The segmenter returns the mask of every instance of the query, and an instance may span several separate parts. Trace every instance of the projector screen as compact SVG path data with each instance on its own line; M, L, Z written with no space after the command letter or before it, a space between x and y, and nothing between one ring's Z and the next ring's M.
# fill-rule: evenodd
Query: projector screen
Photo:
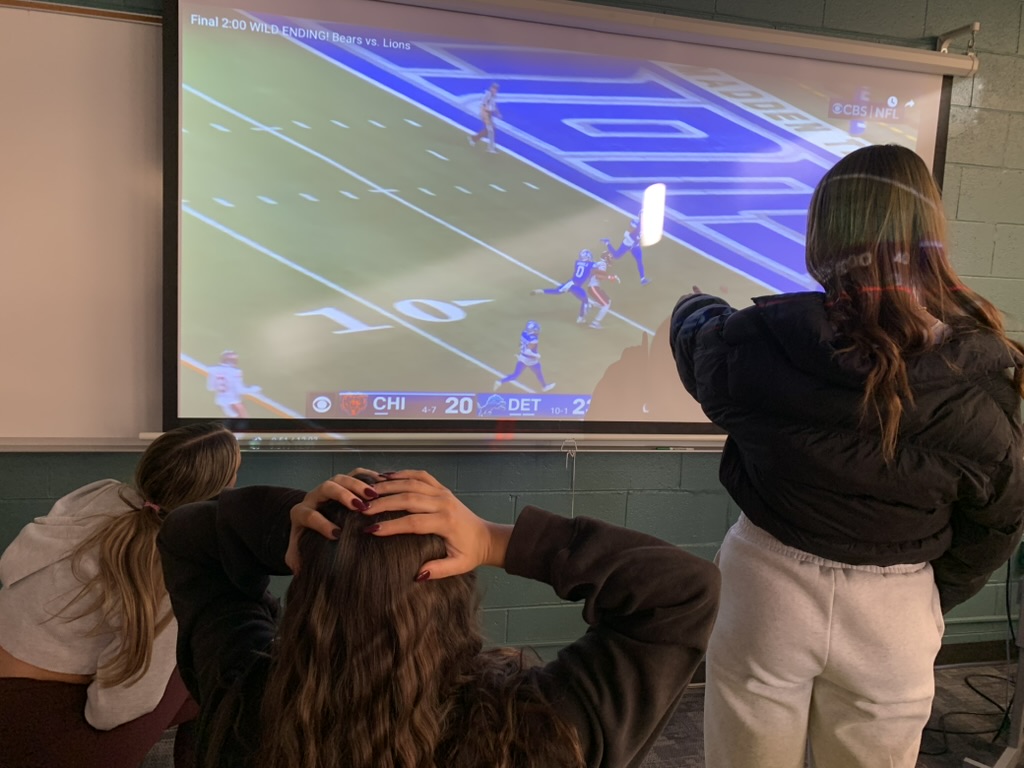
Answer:
M663 329L676 300L695 286L745 307L759 294L820 289L804 270L805 212L816 181L844 154L870 143L899 143L914 149L931 164L943 150L949 77L611 33L567 24L367 0L255 0L246 8L207 3L168 3L165 53L168 112L165 427L208 418L225 419L240 431L371 437L386 434L490 439L497 435L674 441L716 432L678 382Z

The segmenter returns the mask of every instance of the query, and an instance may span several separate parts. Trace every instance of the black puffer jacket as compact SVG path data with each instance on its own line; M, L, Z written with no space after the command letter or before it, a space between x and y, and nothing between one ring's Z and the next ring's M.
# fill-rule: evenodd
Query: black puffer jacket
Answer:
M988 332L958 333L929 352L906 361L915 403L903 416L895 460L887 464L882 458L879 435L860 427L859 410L867 366L853 354L837 355L821 293L799 293L755 299L755 306L737 312L720 298L699 294L682 298L673 313L670 341L682 382L714 423L729 432L720 467L721 482L751 521L788 545L825 558L852 564L886 565L927 561L933 564L944 612L975 594L1018 545L1024 516L1024 440L1021 422L1021 400L1011 381L1012 370L1024 362Z

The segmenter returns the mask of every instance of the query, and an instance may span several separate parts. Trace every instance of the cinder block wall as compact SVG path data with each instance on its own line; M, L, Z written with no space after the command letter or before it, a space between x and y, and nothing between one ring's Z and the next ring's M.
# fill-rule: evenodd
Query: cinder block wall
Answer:
M935 35L977 20L983 24L976 44L982 67L975 77L958 80L954 88L944 196L951 221L955 264L971 285L995 301L1009 316L1010 331L1024 341L1024 38L1020 0L772 0L665 0L658 2L605 4L914 47L932 47ZM479 513L493 520L509 521L523 504L534 504L562 514L588 514L658 535L710 558L737 512L717 481L716 455L669 453L581 453L573 459L557 452L509 453L495 451L476 453L429 453L343 454L254 452L245 454L240 484L264 483L306 487L358 465L386 469L412 467L430 470ZM79 485L104 477L129 479L137 454L0 453L0 547L5 547L26 521L47 511L56 498ZM578 608L560 603L547 588L485 568L487 634L496 642L531 644L548 653L582 631ZM1002 639L1007 636L1004 571L996 574L982 593L947 617L946 643ZM161 0L96 1L79 5L155 14L161 12Z

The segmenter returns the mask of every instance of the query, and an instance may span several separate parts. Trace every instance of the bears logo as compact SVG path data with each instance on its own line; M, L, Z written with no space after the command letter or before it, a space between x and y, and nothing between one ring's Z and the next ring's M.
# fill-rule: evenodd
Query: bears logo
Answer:
M368 402L368 396L365 394L349 394L341 395L340 404L341 409L349 415L354 417L362 413L367 408Z

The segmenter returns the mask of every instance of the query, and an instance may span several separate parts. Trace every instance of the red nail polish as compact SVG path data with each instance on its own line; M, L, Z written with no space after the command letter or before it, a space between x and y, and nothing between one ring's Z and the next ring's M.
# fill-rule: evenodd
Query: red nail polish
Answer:
M372 488L366 488L363 493L369 499L374 499L378 498L380 494Z
M380 529L380 524L374 524L367 526L363 529L365 533L371 534L374 533Z
M360 498L356 498L352 500L352 505L359 511L366 511L368 508L368 504Z
M341 533L341 529L337 527L336 527L332 529L332 538L336 540L340 537Z
M416 582L422 582L428 580L430 576L429 570L424 570L418 574L415 579Z

